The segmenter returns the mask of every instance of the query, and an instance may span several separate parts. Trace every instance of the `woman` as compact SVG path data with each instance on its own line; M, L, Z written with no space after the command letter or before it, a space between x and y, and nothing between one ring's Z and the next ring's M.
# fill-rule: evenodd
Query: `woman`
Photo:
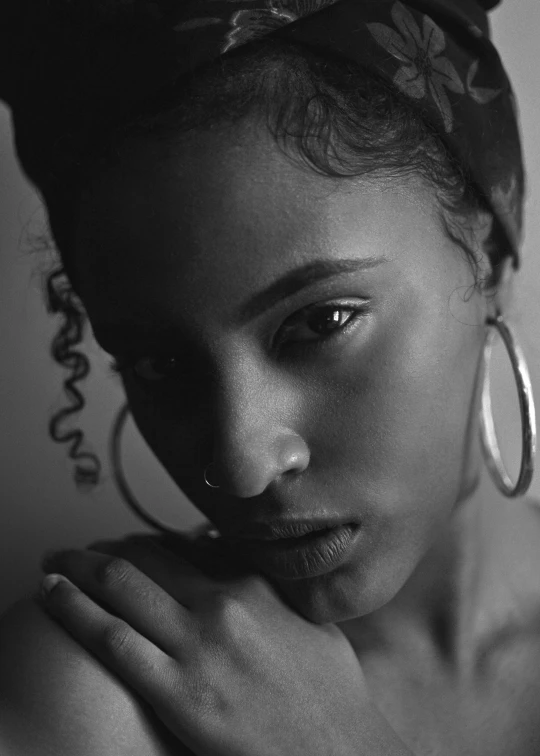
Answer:
M539 522L535 503L527 497L535 448L535 418L526 365L504 317L520 255L523 169L512 91L488 33L487 11L495 3L452 0L264 4L216 2L180 3L96 3L91 11L63 1L30 8L21 40L11 35L10 70L25 71L0 93L12 105L19 160L43 194L61 266L49 276L48 305L67 319L54 356L78 374L76 346L86 316L101 347L114 357L136 425L170 476L208 519L218 538L191 533L96 544L48 559L44 571L65 576L42 598L3 616L0 697L4 704L4 749L8 752L251 754L536 754L540 745L538 692L540 590L537 585ZM489 345L498 331L514 360L523 421L523 460L517 481L507 478L493 438L487 380ZM96 467L80 467L78 482L96 482ZM135 505L117 469L128 503Z

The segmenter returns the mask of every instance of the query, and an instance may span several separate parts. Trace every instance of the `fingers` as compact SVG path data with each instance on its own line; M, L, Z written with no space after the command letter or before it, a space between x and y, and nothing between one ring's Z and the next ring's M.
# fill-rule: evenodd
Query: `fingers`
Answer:
M157 543L153 536L139 535L133 535L118 541L109 541L105 540L92 543L86 548L102 553L120 557L125 559L159 585L171 596L188 608L192 607L198 596L210 587L210 580L190 561L184 557L180 550L173 552Z
M189 635L192 624L188 608L131 563L117 555L112 556L91 550L79 551L74 550L59 553L45 565L47 571L52 571L65 576L102 610L115 617L121 619L171 657L176 657L179 651L178 640ZM176 567L176 594L189 593L186 588L192 577L183 573L184 567L178 563Z
M220 583L253 572L253 567L240 560L235 550L222 538L215 539L205 535L207 528L200 527L190 531L170 533L148 534L136 533L125 537L119 541L98 541L86 547L102 551L103 546L110 554L110 548L117 550L134 545L142 547L147 546L153 546L163 549L163 553L170 555L186 564L190 565L209 579Z

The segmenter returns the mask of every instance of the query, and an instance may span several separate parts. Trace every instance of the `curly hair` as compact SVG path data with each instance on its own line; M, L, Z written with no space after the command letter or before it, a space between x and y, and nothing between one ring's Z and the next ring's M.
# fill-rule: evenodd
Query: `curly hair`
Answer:
M79 451L83 436L80 430L60 434L58 427L63 420L84 407L84 399L75 384L85 379L90 369L88 358L74 347L80 344L87 317L82 303L77 296L77 275L73 262L73 233L83 191L115 157L119 144L128 139L162 139L173 144L181 135L233 125L249 118L263 119L276 144L293 159L299 159L314 171L337 179L374 174L399 178L418 174L431 186L438 200L446 233L460 247L471 266L476 287L488 290L498 285L503 259L512 253L496 218L484 250L473 250L467 245L464 231L469 220L481 211L491 214L485 199L480 195L465 170L407 98L375 74L336 55L268 37L245 49L241 48L187 76L180 77L172 88L162 91L143 104L89 151L82 161L76 177L65 188L64 195L46 199L50 232L57 256L54 269L47 274L45 294L48 311L63 316L63 322L50 348L53 359L72 372L63 385L73 404L57 413L50 421L49 432L54 442L71 443L69 455L73 460L91 459L92 467L76 466L75 485L81 490L94 487L100 480L100 463L96 455ZM485 253L491 261L491 273L483 280L480 276L480 263Z

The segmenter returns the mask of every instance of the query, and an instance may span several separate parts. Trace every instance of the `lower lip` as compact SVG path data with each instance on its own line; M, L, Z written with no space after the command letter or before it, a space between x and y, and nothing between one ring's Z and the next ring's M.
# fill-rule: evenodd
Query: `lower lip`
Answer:
M248 558L267 575L281 579L298 579L322 575L334 569L345 560L358 537L360 526L353 524L347 524L336 528L312 533L300 538L289 538L270 541L258 540L251 540L242 544L242 549Z

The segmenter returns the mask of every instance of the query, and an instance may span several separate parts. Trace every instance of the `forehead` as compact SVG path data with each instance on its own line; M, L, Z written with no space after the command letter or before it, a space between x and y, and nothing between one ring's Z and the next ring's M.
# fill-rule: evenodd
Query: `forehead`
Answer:
M80 278L83 298L90 314L97 308L131 307L134 316L139 307L148 307L153 297L165 302L180 294L187 310L202 290L209 295L229 281L235 296L244 297L272 281L278 274L316 258L361 257L399 249L421 216L423 224L434 215L428 192L419 181L393 182L378 180L338 179L322 176L300 160L282 151L266 129L255 127L193 135L172 144L146 140L122 147L116 161L89 186L81 205L75 244L76 268Z

